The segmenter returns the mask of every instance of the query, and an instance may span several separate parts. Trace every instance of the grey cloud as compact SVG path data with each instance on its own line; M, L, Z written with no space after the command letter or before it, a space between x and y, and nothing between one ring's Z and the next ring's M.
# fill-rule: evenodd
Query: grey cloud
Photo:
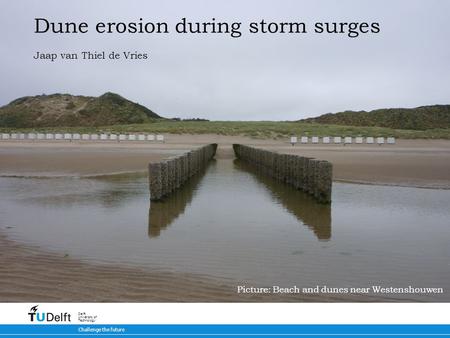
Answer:
M44 0L40 1L19 1L4 3L0 15L2 33L1 58L0 106L20 96L59 92L87 95L99 95L106 91L113 91L149 107L164 116L201 117L218 120L292 120L345 109L368 110L383 107L411 107L428 104L449 103L448 87L450 50L448 17L450 3L446 1L356 1L299 1L293 0L273 1L138 1L71 1ZM99 35L92 30L97 21L135 21L141 18L152 21L166 21L172 24L184 16L193 21L209 21L213 17L220 21L239 21L243 23L243 37L236 39L226 35L178 35L173 32L167 35L123 34ZM342 36L319 35L312 33L297 35L251 35L246 32L246 25L251 21L263 19L279 22L288 21L304 21L310 26L316 21L380 21L381 33L352 39ZM150 52L150 60L143 62L80 61L76 62L39 62L32 59L36 51L47 52L81 51L83 50L122 50ZM34 34L34 17L44 17L58 21L87 21L90 25L90 33L70 35Z

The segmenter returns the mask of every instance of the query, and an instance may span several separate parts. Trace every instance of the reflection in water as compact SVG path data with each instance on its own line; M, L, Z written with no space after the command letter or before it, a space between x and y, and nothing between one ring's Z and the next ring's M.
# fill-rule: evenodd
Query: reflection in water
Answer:
M148 172L135 172L133 173L129 173L106 175L91 176L98 182L103 182L108 185L104 190L100 191L96 197L101 203L103 208L115 208L119 207L125 203L129 203L133 199L139 197L143 190L146 190L148 179Z
M179 216L183 214L187 206L192 200L197 191L197 186L206 173L207 167L205 171L200 172L189 179L179 190L160 201L152 201L150 204L148 220L148 236L151 238L159 236L161 232L176 220ZM211 160L213 163L215 160Z
M313 231L317 238L321 241L328 241L331 237L331 206L318 203L311 197L304 193L264 175L259 174L256 169L237 159L234 162L234 168L241 171L252 174L263 186L269 190L271 194L276 200L280 204L300 221ZM195 176L186 183L184 187L161 202L154 202L150 203L148 222L148 236L151 238L160 236L161 231L171 225L178 217L184 213L187 206L192 200L197 191L197 186L205 174L204 172Z
M218 159L209 166L204 177L194 177L185 187L163 203L149 205L148 179L145 175L101 176L85 178L64 177L48 179L0 178L0 231L13 240L88 262L132 266L151 270L158 269L198 274L250 285L267 287L272 285L310 287L325 285L332 287L367 287L373 285L404 287L410 285L414 287L445 287L450 279L449 259L450 215L450 190L420 189L336 183L333 188L332 220L333 242L321 242L331 238L331 223L330 208L316 203L302 193L258 174L229 159ZM450 301L450 292L442 294L394 294L384 296L396 299Z
M324 241L330 240L331 236L331 206L318 203L310 196L287 185L273 179L265 175L258 173L258 170L244 162L237 159L234 162L235 167L243 171L250 173L271 192L274 197L283 205L285 209L295 216L299 220L313 231L319 240Z
M101 175L66 178L53 178L50 185L48 179L35 179L33 186L27 185L23 190L23 196L22 201L33 204L50 207L58 206L63 207L88 204L93 205L99 205L104 208L117 208L133 199L137 198L141 195L147 181L147 172L137 172L119 174ZM16 181L17 191L27 181Z

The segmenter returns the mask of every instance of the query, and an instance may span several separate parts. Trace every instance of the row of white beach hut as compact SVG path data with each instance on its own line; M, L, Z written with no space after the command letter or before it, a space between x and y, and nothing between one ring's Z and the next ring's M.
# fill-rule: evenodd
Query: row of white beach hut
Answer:
M0 133L0 140L38 140L45 141L43 140L78 141L136 141L165 142L164 135L160 134L156 135L152 134L105 134L107 133L96 134L63 133Z
M327 144L353 144L351 143L360 144L376 144L380 145L385 144L395 144L396 142L394 137L359 137L343 137L339 136L331 137L322 137L312 136L314 137L303 136L299 138L296 136L292 136L290 140L290 144L294 145L298 143L305 144L311 143L312 144L320 144L318 143Z

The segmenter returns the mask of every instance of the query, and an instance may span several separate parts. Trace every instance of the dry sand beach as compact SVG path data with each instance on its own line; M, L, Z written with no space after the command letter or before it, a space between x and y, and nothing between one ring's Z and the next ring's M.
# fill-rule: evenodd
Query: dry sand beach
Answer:
M165 144L101 143L37 142L33 143L17 142L1 142L0 147L0 175L21 175L34 173L38 175L89 175L137 171L144 171L150 161L156 161L166 156L208 143L219 143L217 157L234 158L231 146L234 143L248 144L281 152L299 154L331 161L334 166L334 180L352 182L440 188L450 189L450 140L398 140L396 145L302 145L292 146L285 141L259 140L241 137L214 135L168 135Z
M334 180L378 184L450 189L450 141L432 140L399 140L396 145L346 145L299 145L292 147L285 141L257 140L241 137L232 137L216 135L167 135L165 144L101 143L77 143L49 142L29 143L9 141L0 143L0 176L80 176L139 171L145 171L148 163L208 143L219 143L217 158L233 158L231 143L247 144L288 153L294 153L329 160L334 164ZM358 297L268 296L267 297L237 295L233 281L218 280L205 276L156 269L152 272L129 267L90 263L49 252L42 248L21 244L7 238L0 230L0 301L196 301L377 301L383 298ZM35 287L44 284L49 287ZM0 224L2 230L6 224Z

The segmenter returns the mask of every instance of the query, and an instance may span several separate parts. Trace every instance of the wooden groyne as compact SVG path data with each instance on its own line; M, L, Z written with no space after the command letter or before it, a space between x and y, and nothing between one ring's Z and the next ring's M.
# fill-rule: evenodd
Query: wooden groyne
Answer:
M178 189L191 177L195 175L205 168L207 164L215 155L217 147L217 144L210 144L188 152L181 155L169 158L160 162L149 164L149 177L150 199L153 201L158 201L169 195Z
M256 168L264 174L270 176L299 190L302 190L312 196L320 203L331 203L332 181L332 165L330 162L302 156L287 154L282 154L262 149L255 148L239 144L233 144L234 151L237 158L248 163Z

